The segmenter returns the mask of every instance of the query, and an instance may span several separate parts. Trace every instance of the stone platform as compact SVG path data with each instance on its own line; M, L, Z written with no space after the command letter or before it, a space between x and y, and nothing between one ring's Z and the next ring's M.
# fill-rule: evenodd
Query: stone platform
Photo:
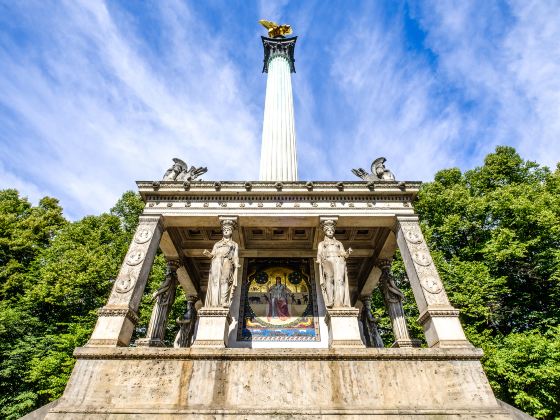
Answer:
M122 348L85 347L76 349L77 362L63 396L57 406L52 409L46 419L132 418L136 419L217 418L355 418L405 419L409 418L438 419L511 419L510 415L499 405L492 392L480 364L481 350L470 348L405 348L287 349L226 349Z

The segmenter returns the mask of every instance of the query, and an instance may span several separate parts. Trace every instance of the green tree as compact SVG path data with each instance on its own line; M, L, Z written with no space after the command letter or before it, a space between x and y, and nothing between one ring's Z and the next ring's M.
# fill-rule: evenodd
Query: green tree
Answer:
M552 418L560 415L558 400L559 395L557 337L560 320L560 308L557 303L560 297L560 165L554 172L533 162L525 161L510 147L501 146L487 156L483 166L463 173L457 168L442 170L436 174L434 182L423 184L415 207L420 216L424 232L452 304L461 310L461 317L468 337L475 345L483 347L487 353L483 361L498 397L540 418ZM544 380L545 375L550 375L550 380Z

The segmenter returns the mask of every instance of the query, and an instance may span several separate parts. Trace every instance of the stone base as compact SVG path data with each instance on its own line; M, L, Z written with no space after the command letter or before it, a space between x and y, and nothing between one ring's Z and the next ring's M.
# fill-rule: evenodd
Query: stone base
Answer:
M231 319L228 308L201 308L198 312L198 327L195 339L192 345L193 348L225 348L226 336L228 332Z
M142 346L146 347L166 347L165 343L160 339L156 339L143 338L136 340L136 345L142 347Z
M494 397L479 362L482 352L478 349L400 348L326 349L217 349L129 347L121 348L84 347L76 349L77 362L59 404L51 409L47 419L143 419L218 418L264 419L269 418L320 418L439 419L490 419L499 420L512 418Z
M351 307L335 308L327 309L327 315L325 320L329 329L329 348L364 348L365 346L361 338L358 319L361 310Z
M421 347L421 341L416 339L400 339L395 341L392 345L393 348Z

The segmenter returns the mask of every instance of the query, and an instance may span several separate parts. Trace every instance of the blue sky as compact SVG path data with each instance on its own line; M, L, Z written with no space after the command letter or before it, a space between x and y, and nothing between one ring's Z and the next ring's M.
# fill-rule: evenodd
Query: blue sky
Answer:
M67 216L73 219L108 210L125 190L135 189L134 180L160 179L174 157L182 157L188 164L210 168L204 179L257 180L266 77L262 72L261 18L291 24L298 39L293 82L300 180L352 180L351 167L368 167L373 159L383 155L399 179L430 181L437 170L457 166L464 170L480 165L485 155L501 144L515 146L523 157L553 167L560 159L560 4L558 0L480 1L239 1L30 1L0 0L0 188L13 187L35 202L45 194L59 198Z

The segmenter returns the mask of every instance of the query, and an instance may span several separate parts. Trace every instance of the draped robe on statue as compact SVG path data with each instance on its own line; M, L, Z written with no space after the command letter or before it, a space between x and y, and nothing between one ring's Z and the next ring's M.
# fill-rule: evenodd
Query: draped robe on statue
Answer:
M237 285L237 268L239 263L237 243L230 239L223 239L215 243L212 250L212 259L208 283L207 293L205 303L205 307L222 307L229 306L233 290Z
M350 306L346 260L347 254L341 242L333 238L324 237L326 238L319 244L317 260L319 262L320 276L320 282L325 299L325 303L327 307L346 307Z

